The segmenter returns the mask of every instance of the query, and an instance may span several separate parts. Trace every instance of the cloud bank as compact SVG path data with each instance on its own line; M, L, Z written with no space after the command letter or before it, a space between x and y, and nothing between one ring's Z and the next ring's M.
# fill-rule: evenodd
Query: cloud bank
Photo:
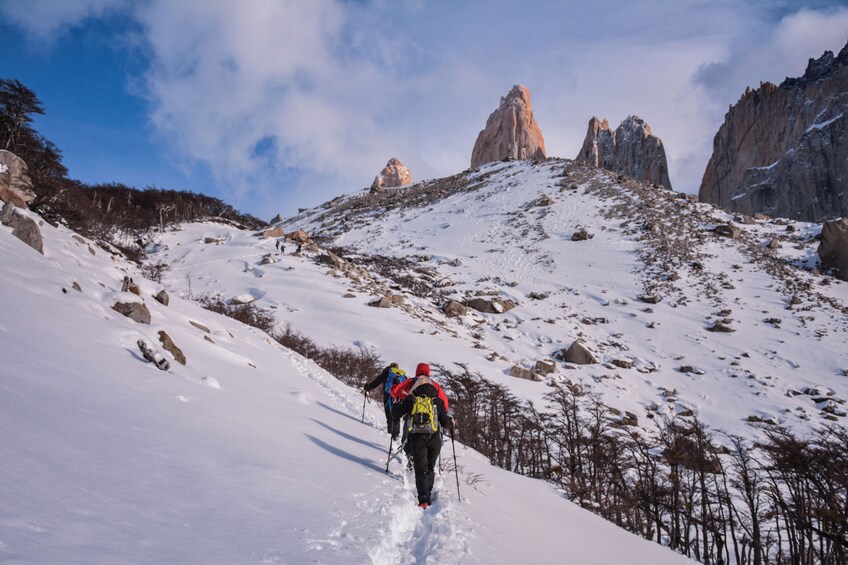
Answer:
M435 1L256 0L248 3L208 0L121 2L117 0L90 0L68 7L63 3L38 0L28 12L0 3L6 16L40 34L58 33L65 26L118 9L129 11L137 24L149 66L141 82L158 140L178 161L210 168L217 180L216 193L235 205L264 217L365 187L390 157L398 157L411 168L416 179L452 174L467 168L474 139L500 98L516 82L528 86L550 156L574 157L579 149L591 116L607 117L614 125L631 113L643 117L665 144L674 188L696 193L723 113L747 86L801 74L808 58L841 48L848 39L848 9L816 1L799 10L792 3L718 0L660 0L649 3L613 0L599 2L525 3L519 9L513 2L476 0L462 3Z

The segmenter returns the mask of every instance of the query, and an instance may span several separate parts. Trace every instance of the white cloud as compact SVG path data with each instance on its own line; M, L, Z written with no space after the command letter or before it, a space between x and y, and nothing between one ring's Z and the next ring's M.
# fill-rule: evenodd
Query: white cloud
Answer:
M246 210L289 210L367 186L389 157L396 156L409 165L417 179L452 174L467 167L476 134L512 84L521 82L531 89L535 109L550 155L572 157L578 152L591 115L608 118L613 125L631 113L642 116L667 146L672 181L678 189L696 192L724 111L749 84L801 74L808 58L842 46L848 34L848 9L803 10L775 20L769 2L726 0L658 0L647 4L623 0L544 2L517 4L503 0L470 0L466 2L299 0L255 0L241 4L223 0L148 0L133 7L150 63L142 88L151 104L151 123L175 160L207 166L218 180L217 195ZM15 20L46 33L123 4L118 0L91 0L72 6L40 0L34 12L46 17ZM0 5L4 13L24 11Z
M34 39L44 42L50 42L57 33L86 19L99 17L113 10L126 8L129 4L129 0L1 0L0 5L0 13L11 22L21 27L34 35Z

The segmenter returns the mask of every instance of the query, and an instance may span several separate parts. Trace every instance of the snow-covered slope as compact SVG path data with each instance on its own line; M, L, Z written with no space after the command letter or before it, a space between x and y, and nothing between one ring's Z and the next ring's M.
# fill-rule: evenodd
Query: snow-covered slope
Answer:
M0 227L0 358L0 561L7 563L476 563L675 563L685 558L625 532L562 499L550 486L492 468L478 455L457 445L463 502L458 502L454 477L447 470L437 478L438 503L424 513L413 504L414 485L396 460L389 476L384 471L387 437L381 430L381 409L371 403L361 423L361 396L303 358L279 346L262 333L173 296L167 308L151 298L160 289L129 266L64 229L43 224L44 256L38 254ZM415 333L423 322L399 310L366 313L362 298L342 299L346 284L305 259L286 257L282 262L245 271L272 244L210 223L170 235L160 256L175 261L170 287L181 281L196 294L216 287L226 295L248 293L278 305L279 314L325 342L402 343L388 353L420 360L419 334L432 347L457 341L446 330L436 336ZM187 356L185 367L169 356L172 368L165 373L144 361L135 343L141 339L158 346L158 331L166 331ZM133 276L153 319L150 325L138 324L110 309L113 303L134 297L119 291L122 277ZM223 245L195 243L199 233L227 237Z
M695 415L712 427L744 435L752 434L748 420L774 421L800 428L834 419L844 421L848 360L848 285L814 272L817 225L767 220L741 226L738 240L717 236L711 229L733 218L707 204L693 204L680 195L559 159L535 165L525 162L492 164L478 171L374 196L354 193L288 220L286 229L306 229L322 246L298 257L271 255L280 262L257 266L263 256L274 251L274 240L215 224L196 224L162 235L163 249L150 258L173 266L164 279L169 288L185 295L254 296L259 307L273 310L280 324L288 324L323 345L366 346L410 370L421 360L450 366L457 361L542 406L551 382L582 382L614 408L631 412L643 427L658 416ZM558 362L556 371L538 383L508 376L514 364L532 368L537 360L556 355L580 338L602 362L591 366ZM502 314L471 313L449 319L438 309L447 298L462 300L480 294L505 298L518 305ZM367 306L377 296L394 293L404 296L404 305L385 309ZM334 268L318 261L330 247L350 261ZM728 334L708 331L718 320L735 331ZM582 241L571 241L581 227L593 237ZM782 244L776 251L765 247L774 237ZM203 244L205 237L221 238L221 244ZM829 394L831 402L813 401Z

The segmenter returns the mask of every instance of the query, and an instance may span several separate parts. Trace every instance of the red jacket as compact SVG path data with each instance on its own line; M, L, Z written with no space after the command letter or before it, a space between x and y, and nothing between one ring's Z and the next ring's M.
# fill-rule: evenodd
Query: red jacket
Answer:
M391 394L393 401L399 401L404 399L410 394L411 390L420 380L422 384L425 382L433 385L437 392L439 398L443 401L446 411L449 411L449 402L447 397L440 385L425 375L422 375L411 379L407 379L400 383L393 386L391 390Z

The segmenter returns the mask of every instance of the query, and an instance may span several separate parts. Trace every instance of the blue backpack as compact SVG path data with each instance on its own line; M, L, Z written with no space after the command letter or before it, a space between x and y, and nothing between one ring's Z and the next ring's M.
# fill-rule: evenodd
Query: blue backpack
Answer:
M386 394L390 394L393 386L406 380L405 373L404 371L397 368L390 368L389 373L386 379L385 383L384 390Z

